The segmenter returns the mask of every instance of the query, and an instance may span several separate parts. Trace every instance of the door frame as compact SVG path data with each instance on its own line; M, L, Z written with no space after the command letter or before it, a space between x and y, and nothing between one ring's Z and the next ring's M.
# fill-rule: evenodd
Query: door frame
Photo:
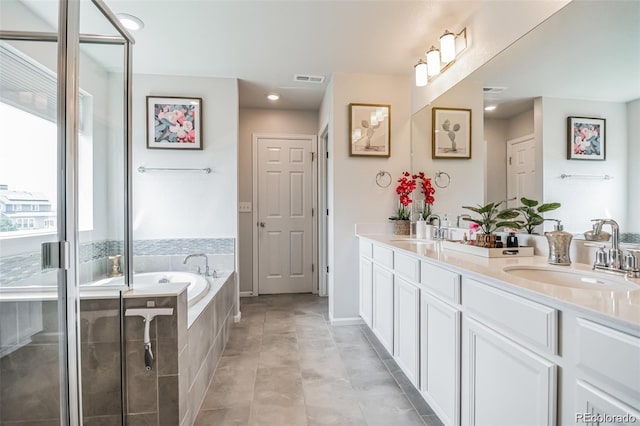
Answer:
M318 193L317 201L318 205L317 213L318 231L318 266L317 270L318 280L318 296L328 296L328 270L329 266L328 245L328 196L329 192L328 183L328 153L329 133L328 126L324 128L318 141L317 169L318 183L317 187Z
M311 144L312 168L311 172L312 178L312 210L317 213L318 183L318 169L317 165L318 139L316 134L295 134L273 133L252 133L252 223L253 269L252 296L259 296L259 267L258 198L258 140L263 139L298 139L309 140ZM312 294L318 294L318 214L314 214L312 216L312 264L316 266L312 270Z

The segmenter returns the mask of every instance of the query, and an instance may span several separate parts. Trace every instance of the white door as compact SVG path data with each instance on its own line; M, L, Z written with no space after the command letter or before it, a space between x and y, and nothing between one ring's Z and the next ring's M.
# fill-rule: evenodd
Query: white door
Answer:
M312 261L312 214L313 202L312 179L312 156L314 136L273 137L269 136L257 136L257 196L258 256L258 294L313 292Z
M518 207L520 204L520 198L524 197L533 199L537 198L535 191L536 174L535 159L535 141L533 135L507 141L507 193L508 207Z

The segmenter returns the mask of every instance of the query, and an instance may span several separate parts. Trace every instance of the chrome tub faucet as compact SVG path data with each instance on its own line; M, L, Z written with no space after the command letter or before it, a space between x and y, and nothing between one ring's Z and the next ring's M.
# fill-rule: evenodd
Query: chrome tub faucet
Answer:
M208 261L208 257L207 255L203 253L198 253L200 254L191 254L185 257L183 264L187 264L188 260L192 258L199 257L203 257L205 260L205 267L204 276L210 276L210 270ZM203 274L200 266L198 266L197 269L197 273L201 275Z

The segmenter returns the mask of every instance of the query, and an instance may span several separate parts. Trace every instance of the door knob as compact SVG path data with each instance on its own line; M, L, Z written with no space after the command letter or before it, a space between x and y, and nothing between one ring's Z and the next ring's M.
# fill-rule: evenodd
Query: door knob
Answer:
M266 224L264 223L266 222L259 222L259 226L263 228L264 228Z

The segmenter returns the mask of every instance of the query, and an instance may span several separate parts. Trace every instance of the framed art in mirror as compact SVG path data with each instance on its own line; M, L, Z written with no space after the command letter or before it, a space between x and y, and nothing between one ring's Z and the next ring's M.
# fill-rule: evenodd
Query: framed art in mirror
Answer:
M147 148L152 149L202 150L202 99L190 97L163 97L147 96Z
M568 131L568 159L587 160L606 160L606 119L598 118L572 117L568 117L567 121Z
M438 108L434 107L432 110L432 158L437 159L471 159L471 110L458 108Z
M391 153L390 126L391 116L390 105L378 104L361 104L351 103L349 106L349 126L350 156L390 157Z

